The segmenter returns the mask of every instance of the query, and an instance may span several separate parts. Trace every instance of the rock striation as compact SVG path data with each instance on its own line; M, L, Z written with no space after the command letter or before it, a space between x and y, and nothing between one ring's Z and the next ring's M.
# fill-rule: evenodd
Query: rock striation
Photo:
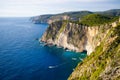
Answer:
M120 78L120 23L114 24L113 22L113 26L109 28L105 37L103 37L103 39L100 44L100 45L96 47L94 51L89 55L91 56L89 56L83 60L83 62L78 64L76 68L73 72L68 79L69 80L119 80Z
M40 40L41 41L45 42L48 45L54 45L58 46L78 52L82 52L82 51L86 50L88 55L83 61L84 62L79 63L73 72L69 77L68 80L119 80L120 78L120 18L119 20L117 19L116 21L96 26L87 26L82 24L78 24L73 22L67 21L59 21L51 23L44 34Z
M59 21L51 23L46 31L43 35L41 39L39 40L45 42L48 44L56 45L62 47L66 49L69 49L77 52L81 52L85 50L86 50L88 55L90 55L90 53L94 51L96 47L100 45L100 42L104 39L110 28L115 26L118 22L118 21L115 22L110 24L106 24L98 26L87 26L67 21Z

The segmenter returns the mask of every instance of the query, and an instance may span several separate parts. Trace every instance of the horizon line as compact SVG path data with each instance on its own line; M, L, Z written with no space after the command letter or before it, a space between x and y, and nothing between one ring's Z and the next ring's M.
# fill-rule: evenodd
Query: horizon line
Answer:
M92 10L94 11L86 10L79 10L71 11L73 10L69 11L62 12L54 13L45 13L36 15L26 16L28 15L24 16L1 16L0 14L0 18L8 18L8 17L12 18L12 17L16 18L20 18L25 17L23 18L27 17L25 18L29 17L33 17L43 15L54 15L66 13L73 12L78 12L83 11L96 12L102 12L111 10L115 10L120 9L120 8L115 8L117 9L112 9L100 10L101 11L97 10Z

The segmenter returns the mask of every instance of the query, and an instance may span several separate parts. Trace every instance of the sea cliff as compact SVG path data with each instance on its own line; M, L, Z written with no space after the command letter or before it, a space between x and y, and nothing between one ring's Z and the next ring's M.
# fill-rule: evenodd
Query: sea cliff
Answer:
M56 22L52 22L54 23L50 24L48 28L40 40L47 43L48 44L56 45L62 47L66 49L69 49L77 52L81 52L85 50L86 50L88 55L95 50L96 47L99 46L101 41L103 40L110 29L110 28L115 26L118 22L119 21L114 22L110 24L106 24L97 26L87 26L67 21L58 21Z
M102 15L94 14L90 14L81 20L80 23L78 20L77 22L65 20L66 21L58 21L51 23L44 34L40 40L41 41L45 42L48 45L54 45L58 46L78 52L82 52L82 51L86 50L88 55L83 61L84 62L79 63L73 72L69 77L68 80L119 80L120 76L120 21L119 17L110 17Z
M106 35L104 37L103 35L103 40L101 41L99 46L96 47L94 51L90 54L91 55L87 57L82 61L84 62L79 63L76 68L73 72L68 79L69 80L119 80L120 78L120 23L116 24L118 25L113 25L111 28L106 31Z

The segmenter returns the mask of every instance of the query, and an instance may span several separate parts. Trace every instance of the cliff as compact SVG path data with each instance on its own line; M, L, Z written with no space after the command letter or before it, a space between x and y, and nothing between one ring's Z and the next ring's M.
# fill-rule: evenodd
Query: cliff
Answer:
M120 78L120 24L119 22L116 26L112 27L107 31L106 30L107 34L103 37L103 39L100 44L100 45L96 47L94 51L85 59L84 59L82 63L79 63L75 70L73 72L68 79L69 80L119 80Z
M50 14L46 15L42 15L33 17L30 19L33 23L37 24L38 23L48 23L49 18L54 15L48 15Z
M90 14L85 17L80 21L75 22L73 21L59 21L51 23L46 31L40 40L41 41L45 42L48 45L55 45L63 47L63 48L72 50L77 52L81 52L85 50L86 50L88 55L83 61L84 62L79 63L75 70L73 72L68 79L69 80L119 80L120 76L120 19L111 17L104 16L96 14Z
M66 21L59 21L55 22L49 25L48 29L46 31L40 40L47 43L47 44L51 44L63 47L63 48L72 50L77 52L81 52L85 50L86 50L88 55L95 50L96 47L100 45L100 43L105 37L111 27L111 26L115 26L118 22L117 21L113 23L109 24L107 24L96 26L86 26L81 24L77 24L72 22Z
M57 21L68 20L76 21L80 19L80 18L89 14L92 14L92 12L86 11L81 11L77 12L67 12L59 14L51 15L42 15L34 17L31 18L32 22L37 23L46 23L50 24Z
M75 21L79 20L83 17L89 14L97 14L95 13L100 14L102 14L112 16L120 16L120 9L113 9L109 10L100 12L102 11L98 12L100 11L96 12L86 11L78 11L66 12L58 14L49 14L36 16L31 18L31 21L34 23L46 23L51 24L53 22L63 20L70 20Z

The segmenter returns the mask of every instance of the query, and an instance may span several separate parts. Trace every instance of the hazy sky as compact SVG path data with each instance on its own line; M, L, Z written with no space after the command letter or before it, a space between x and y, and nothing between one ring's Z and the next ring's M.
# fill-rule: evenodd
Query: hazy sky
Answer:
M89 10L90 11L102 11L110 9L120 9L120 0L0 0L0 18L1 16L3 17L7 17L9 16L14 17L12 16L16 17L29 16L34 16L42 14L51 14L64 12L71 11Z

